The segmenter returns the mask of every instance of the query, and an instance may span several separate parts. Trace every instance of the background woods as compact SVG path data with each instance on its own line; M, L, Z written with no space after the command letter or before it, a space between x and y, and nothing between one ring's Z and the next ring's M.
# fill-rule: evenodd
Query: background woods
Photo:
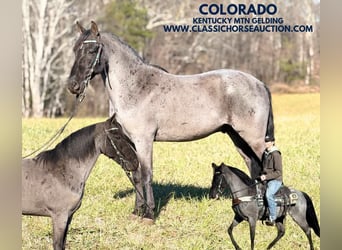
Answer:
M73 62L74 57L72 47L78 34L74 24L77 19L87 28L91 20L96 21L101 31L109 31L119 36L138 51L149 62L160 66L175 74L192 74L220 68L232 68L249 72L269 85L280 86L291 86L295 85L312 86L319 86L319 58L320 10L319 1L312 0L294 1L271 1L278 6L277 17L282 17L285 24L304 24L313 25L314 33L165 33L162 24L192 24L192 17L200 17L198 7L204 1L176 0L145 0L113 1L107 0L93 1L57 0L53 1L43 0L22 0L23 25L22 92L22 116L27 117L39 117L46 116L51 117L63 115L71 109L73 97L67 92L65 84ZM84 103L84 115L106 115L108 111L108 103L102 82L98 79L93 79ZM230 1L229 3L252 3L254 1ZM220 1L210 1L220 3Z

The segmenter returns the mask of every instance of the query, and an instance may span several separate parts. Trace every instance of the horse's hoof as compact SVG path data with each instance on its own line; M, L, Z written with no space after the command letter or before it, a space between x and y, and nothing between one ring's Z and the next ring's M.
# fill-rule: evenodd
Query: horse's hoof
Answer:
M142 218L142 222L147 225L154 225L154 223L155 223L153 219L149 218L144 218L146 217Z
M132 220L136 220L141 219L141 216L140 216L136 214L132 213L131 215L130 213L129 219Z
M135 208L132 213L134 215L139 216L137 217L142 217L144 215L145 211L145 209L140 207L139 208Z

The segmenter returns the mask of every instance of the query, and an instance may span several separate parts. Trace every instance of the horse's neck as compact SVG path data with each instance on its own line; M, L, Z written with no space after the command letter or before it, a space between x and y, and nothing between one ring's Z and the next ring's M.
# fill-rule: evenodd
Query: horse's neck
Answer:
M107 81L109 80L108 84L106 85L109 96L115 112L119 109L125 108L129 108L130 105L135 105L133 98L128 97L133 96L135 91L140 88L141 80L143 72L145 72L146 67L148 67L138 55L131 49L116 39L109 36L105 36L103 41L105 45L104 49L109 67L108 77Z
M239 177L232 173L228 174L226 173L225 175L226 181L229 186L232 193L233 198L237 198L239 197L246 196L250 195L250 187L243 182Z
M91 155L85 159L84 159L79 162L80 166L78 167L76 171L78 172L81 179L80 180L84 182L87 180L98 158L100 154L100 152L99 151ZM75 169L74 167L73 169Z
M113 37L109 34L105 34L103 38L105 58L108 60L109 68L110 72L115 72L116 77L123 78L120 80L125 80L135 76L137 72L135 71L140 67L144 67L146 65L141 57L131 48L118 39Z

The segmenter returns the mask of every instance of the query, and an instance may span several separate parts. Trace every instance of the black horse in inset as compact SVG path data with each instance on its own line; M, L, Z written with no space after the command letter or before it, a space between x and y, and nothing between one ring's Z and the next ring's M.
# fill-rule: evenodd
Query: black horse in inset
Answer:
M241 249L233 237L233 228L246 219L249 224L250 231L251 249L254 249L254 242L256 223L257 220L263 220L266 218L268 209L265 206L257 197L258 192L256 186L260 184L253 181L247 174L236 168L227 166L223 163L219 166L212 164L214 171L214 175L211 188L209 194L210 198L217 198L227 186L231 191L233 204L232 205L235 215L234 219L228 229L228 233L235 249ZM279 197L280 204L277 208L278 216L276 220L276 225L278 232L277 236L269 245L267 249L271 248L284 236L285 232L284 219L288 213L292 218L301 228L305 233L309 241L310 249L314 250L311 234L311 229L313 229L316 235L320 237L320 228L316 213L311 199L307 193L290 188L284 188L290 191L289 195L283 195Z

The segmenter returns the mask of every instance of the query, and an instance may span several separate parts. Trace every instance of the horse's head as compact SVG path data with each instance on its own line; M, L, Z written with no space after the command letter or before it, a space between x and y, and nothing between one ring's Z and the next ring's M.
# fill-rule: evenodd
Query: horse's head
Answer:
M106 121L106 126L105 130L106 136L106 140L104 148L102 149L102 153L108 157L115 160L119 164L126 170L135 171L139 167L139 163L134 144L132 142L124 133L120 124L116 120L114 116Z
M219 166L218 166L214 163L212 163L213 173L214 171L212 183L209 194L209 198L214 199L218 199L222 194L227 186L226 180L225 179L223 173L222 167L223 163Z
M89 81L97 74L103 72L106 63L102 52L103 45L100 40L100 34L97 27L96 23L92 21L91 24L91 28L88 30L82 27L78 21L76 24L81 34L74 46L73 50L75 54L75 60L70 73L68 80L68 88L71 93L79 95L83 93Z

